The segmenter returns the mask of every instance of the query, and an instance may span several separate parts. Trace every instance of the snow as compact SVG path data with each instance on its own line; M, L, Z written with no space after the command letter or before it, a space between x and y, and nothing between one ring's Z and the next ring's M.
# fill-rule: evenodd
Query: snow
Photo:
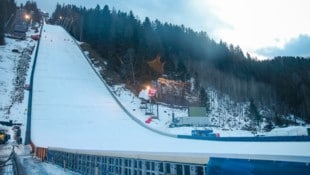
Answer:
M149 100L148 91L147 89L144 89L139 92L139 96L138 97L145 100Z
M25 42L23 41L16 42L15 40L6 38L6 46L1 46L0 49L1 49L0 54L0 83L1 87L0 92L1 97L0 100L0 110L1 118L7 118L8 114L7 115L7 110L12 102L11 97L14 92L13 93L14 87L13 82L15 78L16 66L17 66L18 58L21 54L12 52L13 49L17 49L20 53L23 48L22 48L25 44Z
M18 40L7 38L5 38L6 46L0 46L0 121L6 121L11 120L15 123L22 123L21 129L23 139L25 132L25 125L27 117L28 97L28 92L22 88L25 84L29 84L29 81L31 69L28 67L31 67L33 63L33 59L31 59L34 55L34 50L37 43L31 39L30 36L34 32L28 31L26 40ZM9 127L1 126L0 125L0 129L3 128L7 130L12 136L12 131ZM17 84L16 80L18 76L21 84ZM32 54L28 52L33 50ZM19 97L23 96L23 98ZM15 52L12 51L15 50Z
M310 142L226 142L180 139L160 135L144 128L130 118L126 114L113 98L107 88L95 73L72 38L60 26L44 25L41 42L34 79L33 92L32 126L31 130L32 136L32 140L37 146L46 147L59 147L77 149L123 151L160 152L215 154L232 154L265 155L306 156L310 157ZM136 116L139 120L144 121L151 116L145 115L143 110L138 109L140 104L139 99L130 93L125 91L122 86L115 86L111 89L119 96L117 97L132 115ZM160 106L159 121L153 120L148 126L172 133L188 133L191 128L175 128L170 130L167 126L171 117L171 110L164 106ZM187 114L186 110L173 110L179 116ZM241 132L232 134L241 135Z
M5 37L5 46L0 46L0 121L7 121L11 120L15 123L21 123L22 138L25 139L25 131L27 115L28 95L28 91L22 89L18 89L18 87L22 87L30 82L30 74L33 61L36 42L29 37L35 32L29 29L26 40L17 40ZM42 162L31 156L30 150L29 146L19 145L16 144L14 138L14 132L12 127L0 125L0 129L4 129L12 136L7 145L0 145L0 159L5 160L8 158L12 150L13 145L15 146L14 150L25 169L25 174L55 174L72 175L77 174L70 171L66 171L61 167L60 167ZM6 173L11 174L13 170L10 160L4 168L2 173ZM25 84L16 84L16 77L19 76L19 80L24 79L21 82ZM24 96L21 101L15 96L17 96ZM19 66L21 69L17 70ZM32 50L32 53L28 52Z
M308 135L307 132L306 128L302 126L290 126L292 127L282 128L276 128L271 131L272 132L266 133L265 132L266 136L275 136L273 135L282 136L289 136L304 135Z
M300 136L307 135L307 126L292 126L284 128L276 128L268 132L259 132L254 134L249 131L243 130L236 124L237 129L235 128L230 128L226 121L219 121L224 124L225 122L226 126L220 127L207 127L209 128L201 127L180 127L170 128L169 126L172 122L172 111L175 115L175 117L183 117L188 116L187 108L182 108L178 107L173 109L168 104L159 105L159 120L153 120L148 126L152 128L172 134L179 134L190 135L193 129L212 129L216 133L220 133L220 136L225 137L249 137L258 135L273 136ZM141 99L139 98L147 99L147 90L141 90L138 97L137 97L122 85L114 85L111 89L119 100L136 118L142 122L145 122L151 115L145 115L146 109L140 109ZM210 116L215 118L222 114L223 118L229 119L230 118L234 118L234 116L229 115L223 106L218 104L219 100L212 95L215 102L211 108L213 108ZM154 116L158 115L157 114L157 108L154 104L153 109ZM245 125L242 116L237 119L243 124L240 125ZM215 125L219 122L217 121L213 124ZM245 107L245 104L240 106Z

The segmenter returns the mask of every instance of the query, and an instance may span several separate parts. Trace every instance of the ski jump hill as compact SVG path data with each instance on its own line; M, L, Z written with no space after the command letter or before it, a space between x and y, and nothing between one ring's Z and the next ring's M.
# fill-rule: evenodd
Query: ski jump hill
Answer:
M159 134L134 121L115 99L102 79L98 76L89 62L75 41L62 27L53 25L44 24L41 34L36 64L33 76L32 93L31 124L31 141L35 146L45 148L52 150L86 154L86 152L102 155L107 154L119 157L137 158L153 160L159 160L168 161L174 158L180 157L184 160L174 162L184 162L191 163L191 159L196 159L192 163L208 164L210 157L229 158L235 159L283 161L305 163L305 168L309 170L310 154L310 142L230 142L199 140L183 139L177 138L172 135ZM148 156L156 156L153 158L143 158L143 155Z

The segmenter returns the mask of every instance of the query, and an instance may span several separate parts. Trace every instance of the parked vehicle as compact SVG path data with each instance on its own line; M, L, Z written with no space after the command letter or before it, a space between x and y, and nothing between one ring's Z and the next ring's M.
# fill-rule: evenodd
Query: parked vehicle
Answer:
M192 136L196 136L211 137L220 137L220 134L218 133L213 133L213 130L209 129L204 129L206 130L192 130Z
M4 144L9 140L10 136L7 134L6 135L6 131L2 129L0 131L0 144Z

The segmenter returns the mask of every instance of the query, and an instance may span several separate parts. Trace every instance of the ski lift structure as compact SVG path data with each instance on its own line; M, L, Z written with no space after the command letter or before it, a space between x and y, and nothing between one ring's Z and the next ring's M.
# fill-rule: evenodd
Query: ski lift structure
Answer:
M141 93L140 94L141 102L140 109L145 109L145 115L151 115L153 119L154 118L158 119L158 105L156 102L157 110L157 114L155 117L154 112L154 104L155 100L153 98L156 96L157 90L155 87L147 86L146 90L143 90L145 91ZM145 94L143 95L142 93L143 93Z

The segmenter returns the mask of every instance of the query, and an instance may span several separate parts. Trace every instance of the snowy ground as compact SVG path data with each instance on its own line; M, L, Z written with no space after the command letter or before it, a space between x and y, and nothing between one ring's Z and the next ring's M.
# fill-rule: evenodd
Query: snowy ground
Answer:
M175 117L183 117L188 116L187 108L179 109L173 109L167 105L159 105L159 119L154 119L151 123L147 124L149 126L155 129L163 131L168 133L175 134L180 134L191 135L191 131L194 129L206 129L203 127L176 127L172 128L168 126L172 123L172 114L174 111ZM243 136L253 136L257 135L274 136L298 136L307 135L307 129L309 126L290 126L292 127L280 128L276 128L269 132L261 132L254 134L252 132L233 128L228 129L224 129L217 127L208 127L208 129L212 129L216 133L220 133L220 136L228 136L226 137L234 136L238 137ZM144 122L151 116L149 115L145 115L145 109L140 109L141 99L137 97L132 93L123 86L125 85L120 85L114 86L111 89L119 100L135 117ZM156 109L156 105L153 106L154 109L153 114L157 115ZM225 117L229 119L229 116Z
M25 139L25 127L27 114L28 96L28 91L23 88L25 84L29 83L30 79L31 65L32 67L36 42L29 37L35 32L29 30L26 40L17 40L9 38L5 38L6 45L0 47L0 121L7 121L11 120L15 123L21 124L22 138ZM0 125L0 129L5 129L12 136L7 145L0 145L0 161L7 160L12 150L12 145L15 145L15 151L24 167L25 174L40 174L45 175L52 174L73 175L77 174L66 170L60 167L42 162L31 156L29 146L17 145L14 139L14 132L12 128L13 127ZM12 174L13 168L10 161L5 165L1 171L0 169L0 174Z
M7 121L11 120L15 123L21 123L22 133L25 133L25 125L27 115L28 93L24 88L24 85L29 81L29 77L31 69L28 67L32 65L32 58L31 50L34 50L35 45L35 41L33 41L28 36L26 40L18 40L7 38L5 39L6 45L4 46L0 46L0 98L0 121ZM8 129L9 133L11 131L9 127L0 126L2 128ZM31 33L27 34L30 35Z

